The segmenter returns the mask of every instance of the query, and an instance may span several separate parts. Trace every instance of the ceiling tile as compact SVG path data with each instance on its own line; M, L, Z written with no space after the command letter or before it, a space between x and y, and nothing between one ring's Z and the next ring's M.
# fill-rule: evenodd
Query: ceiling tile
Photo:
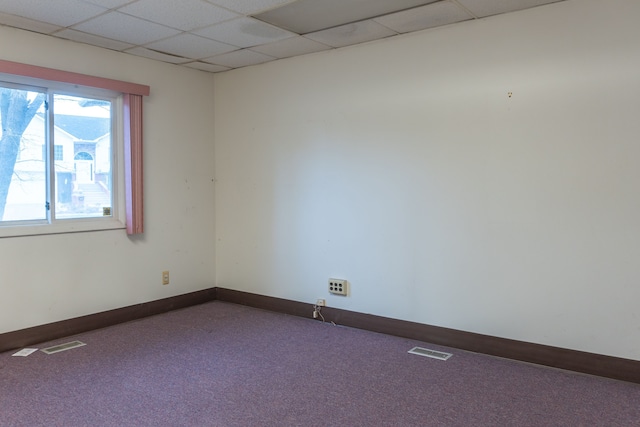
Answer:
M439 0L299 0L286 5L254 16L256 18L299 34L305 34L339 26L346 24L365 20L414 7L432 3Z
M297 35L257 20L248 17L244 17L194 31L195 34L242 48L259 45L292 37Z
M211 72L219 72L229 70L230 68L219 65L211 64L199 61L195 61L190 63L184 64L184 66L204 71Z
M102 37L93 35L70 29L65 29L54 34L57 37L72 40L78 42L120 51L132 47L132 45L127 43L122 42Z
M111 12L77 25L73 28L81 31L137 45L145 44L160 39L172 36L180 33L180 31L117 12Z
M468 20L475 18L458 5L451 2L443 1L384 16L375 19L373 20L391 29L400 33L406 33Z
M58 0L54 1L32 0L0 0L0 9L2 12L20 16L64 27L72 25L90 18L105 12L107 9L78 0Z
M18 16L2 13L0 13L0 25L4 25L23 29L36 32L45 34L49 34L61 29L63 27Z
M263 45L252 47L251 50L254 51L278 58L284 58L301 55L331 49L331 47L315 41L299 36L283 40Z
M266 62L274 60L276 58L256 52L245 49L243 49L205 59L206 63L207 62L232 68L237 68Z
M330 46L337 47L342 47L374 40L396 35L397 33L371 20L368 20L316 32L304 35L305 37Z
M124 51L127 53L148 58L150 59L177 64L181 64L192 61L192 59L187 58L179 56L167 54L142 47L135 47Z
M551 3L557 2L562 0L458 0L458 2L468 9L471 12L478 17L482 17L520 10Z
M136 0L83 0L83 1L111 9L117 8Z
M167 53L194 59L209 57L223 53L232 51L237 49L237 47L191 34L187 33L182 34L146 45L145 47Z
M240 16L235 13L201 0L140 0L117 10L121 12L171 27L187 31L197 28L203 27L234 18Z
M222 6L226 8L246 15L264 11L285 4L290 3L296 0L206 0L211 3Z

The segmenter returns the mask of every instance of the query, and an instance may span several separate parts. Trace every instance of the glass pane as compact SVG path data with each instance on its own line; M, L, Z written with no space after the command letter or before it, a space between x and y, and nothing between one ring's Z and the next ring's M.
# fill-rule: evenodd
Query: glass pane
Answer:
M54 115L54 168L55 172L56 218L71 218L111 216L112 200L112 184L111 165L112 153L111 130L111 101L64 95L54 95L53 111Z
M45 159L45 143L46 119L44 107L46 95L40 92L28 90L21 90L0 85L0 221L11 221L47 220L46 198L47 178Z

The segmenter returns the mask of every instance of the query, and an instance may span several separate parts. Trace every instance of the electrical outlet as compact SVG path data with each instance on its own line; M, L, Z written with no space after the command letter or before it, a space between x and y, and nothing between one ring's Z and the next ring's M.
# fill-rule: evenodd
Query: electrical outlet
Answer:
M329 292L333 294L338 295L346 296L347 294L347 280L342 279L330 278L328 282L329 288Z
M316 306L321 307L322 307L326 306L326 302L325 299L317 299Z
M169 271L163 271L162 274L162 284L164 285L168 285L170 282L170 278Z

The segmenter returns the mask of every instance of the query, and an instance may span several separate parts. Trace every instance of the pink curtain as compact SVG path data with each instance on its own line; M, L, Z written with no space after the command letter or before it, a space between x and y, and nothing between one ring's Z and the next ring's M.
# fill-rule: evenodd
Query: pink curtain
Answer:
M124 94L124 128L125 132L124 139L126 210L126 224L127 234L131 235L143 233L143 156L142 95Z

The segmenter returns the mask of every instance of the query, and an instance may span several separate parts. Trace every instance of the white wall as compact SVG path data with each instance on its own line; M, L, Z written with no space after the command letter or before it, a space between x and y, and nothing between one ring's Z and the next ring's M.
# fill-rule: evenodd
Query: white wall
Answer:
M0 27L0 58L14 61L149 85L152 93L144 102L144 129L145 231L144 236L129 238L124 230L46 236L0 239L0 333L11 331L194 291L214 286L214 237L213 126L212 122L213 98L213 76L206 73L4 27ZM171 285L161 286L161 273L164 269L171 272Z
M640 360L640 142L640 53L638 49L640 2L633 0L572 0L525 11L215 75L216 223L216 285L311 303L323 296L334 307L520 340ZM330 296L325 288L328 277L348 278L351 288L349 297Z

